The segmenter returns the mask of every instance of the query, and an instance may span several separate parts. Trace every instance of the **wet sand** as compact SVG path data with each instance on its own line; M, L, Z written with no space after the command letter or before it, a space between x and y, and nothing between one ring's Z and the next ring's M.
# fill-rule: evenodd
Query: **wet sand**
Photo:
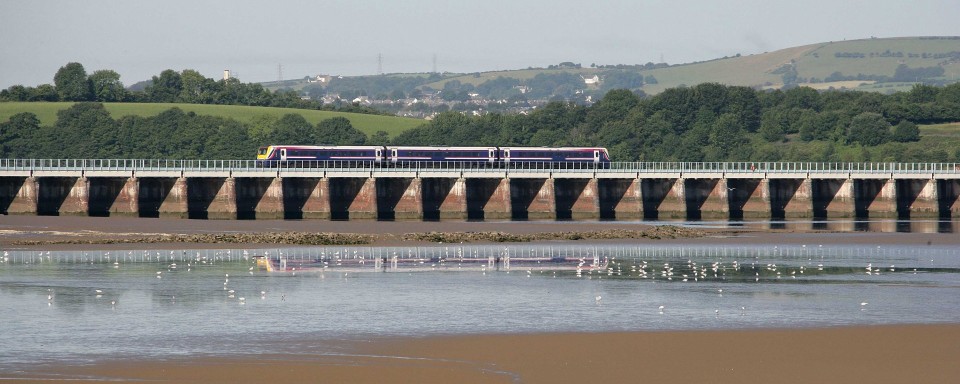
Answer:
M478 383L919 383L953 383L960 374L960 324L946 325L872 326L817 329L660 332L487 335L390 339L353 343L343 355L317 355L308 350L288 355L186 358L162 361L148 360L107 361L87 366L61 366L14 374L3 374L4 382L23 383L49 378L79 383L109 382L120 383L148 382L163 383Z
M299 383L303 382L364 383L634 383L638 382L701 383L950 383L960 377L960 324L934 325L864 326L818 329L633 332L444 336L420 338L396 338L338 342L337 349L347 351L341 355L324 355L308 346L287 354L264 356L198 356L157 360L131 359L119 356L90 365L25 367L21 372L0 372L0 380L11 383L68 380L75 383L113 382L202 383ZM0 245L9 250L8 244L18 239L95 237L112 237L146 233L212 233L278 231L306 231L369 234L397 234L438 231L443 232L496 231L524 233L618 229L641 230L650 224L608 222L439 222L221 221L114 218L4 216L0 218ZM779 244L960 245L960 235L953 233L904 233L825 231L797 229L774 230L750 227L707 229L707 237L691 239L629 240L638 243L675 244ZM180 244L169 244L176 247L257 247L243 244ZM113 244L117 248L153 247L157 244ZM104 245L66 245L70 248L109 249Z
M0 216L0 246L9 249L125 249L148 248L153 249L176 248L270 248L273 244L192 244L188 243L148 244L123 243L119 244L76 244L13 246L16 241L87 239L117 239L164 234L254 233L267 232L314 232L376 235L372 245L422 245L422 243L401 240L399 236L410 233L449 232L502 232L520 234L575 231L643 230L650 228L652 224L641 222L607 222L587 221L565 222L538 221L524 222L466 222L462 221L414 222L293 220L196 220L176 219L25 216ZM751 244L843 244L960 245L960 233L916 232L894 232L884 228L874 231L859 231L845 230L849 225L841 225L841 229L818 230L792 225L785 229L768 229L759 224L748 223L741 227L697 227L705 232L705 236L697 238L605 240L615 242L671 244L713 244L726 245Z

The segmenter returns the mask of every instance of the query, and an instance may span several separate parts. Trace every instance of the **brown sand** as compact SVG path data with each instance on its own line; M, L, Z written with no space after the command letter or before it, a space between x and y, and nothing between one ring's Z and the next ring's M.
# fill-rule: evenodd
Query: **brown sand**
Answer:
M10 250L10 244L20 240L51 240L119 238L163 234L243 233L270 232L329 232L379 235L374 245L387 245L416 244L399 240L399 235L410 233L443 232L478 232L497 231L521 234L548 232L581 231L601 231L614 229L641 230L649 228L650 224L634 222L560 222L542 221L520 222L471 222L455 221L433 222L326 221L320 220L287 221L283 220L195 220L173 219L24 216L0 216L0 245ZM706 228L707 237L701 238L667 239L640 239L622 240L635 243L682 244L845 244L960 245L960 233L937 233L936 223L919 223L916 232L896 232L894 224L879 224L866 231L852 231L852 226L842 223L824 230L811 229L809 223L789 225L786 229L770 229L755 225L736 228ZM59 245L15 246L24 249L77 249L186 248L268 248L276 245L232 244L126 244Z
M117 383L149 382L164 383L599 383L956 383L960 373L960 324L933 325L847 327L822 329L550 334L461 336L378 340L353 346L353 352L338 356L302 354L225 358L196 358L160 361L108 361L89 366L64 366L2 376L8 383L24 383L43 378L71 379L74 383L89 383L107 380Z
M955 383L960 375L960 324L829 328L825 329L490 335L384 339L361 343L342 342L351 353L339 356L319 355L308 349L285 355L224 357L194 357L169 360L109 360L86 366L25 367L20 373L0 372L1 381L12 383L68 380L75 383L111 382L204 383L569 383L626 383L649 382L716 383ZM209 233L275 231L303 231L378 234L387 233L493 231L524 233L644 228L646 224L581 222L569 223L541 222L517 223L322 221L219 221L68 217L0 216L0 246L19 239L56 238L105 238L138 233ZM960 245L960 235L953 233L902 233L823 231L799 228L776 230L749 228L738 230L711 230L705 239L629 240L633 242L700 244L845 244ZM170 244L177 247L205 246L201 244ZM104 245L66 246L105 249ZM114 246L130 249L138 244L119 244ZM229 247L256 247L233 244Z

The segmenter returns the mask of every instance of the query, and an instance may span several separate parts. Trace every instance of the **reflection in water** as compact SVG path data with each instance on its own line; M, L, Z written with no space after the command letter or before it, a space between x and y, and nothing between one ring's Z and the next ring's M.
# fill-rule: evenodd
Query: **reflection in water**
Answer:
M829 220L798 220L757 221L749 222L686 222L682 225L738 228L747 227L780 230L796 230L800 231L815 230L842 232L923 233L957 233L957 226L954 220L851 220L847 219Z
M0 308L15 315L3 318L4 342L0 352L0 371L28 362L88 360L104 356L146 357L197 354L271 354L305 343L321 354L325 339L365 339L382 336L520 332L619 331L682 329L831 326L850 324L935 323L960 319L960 248L933 245L920 247L827 245L683 246L566 243L545 244L439 245L420 247L293 247L259 250L7 251L0 266ZM271 272L255 268L257 254L309 268Z

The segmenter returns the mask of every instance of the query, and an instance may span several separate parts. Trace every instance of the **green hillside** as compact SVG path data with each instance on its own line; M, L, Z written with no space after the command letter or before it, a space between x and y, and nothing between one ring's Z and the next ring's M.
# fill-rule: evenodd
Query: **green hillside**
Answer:
M338 112L266 107L162 103L103 103L114 119L129 115L148 117L153 116L174 107L201 115L208 115L229 118L248 123L257 117L267 115L277 117L292 113L299 114L313 124L334 117L344 117L351 121L351 125L369 136L380 130L386 131L391 137L409 129L423 125L423 120L408 118L388 116ZM57 112L72 106L73 102L2 102L0 106L0 121L7 121L11 115L23 112L29 112L37 115L42 125L51 126L57 121Z
M657 84L645 84L642 90L648 94L657 94L666 89L684 85L691 86L702 83L715 82L727 85L778 88L783 86L782 74L776 72L783 67L792 65L800 78L819 79L818 83L800 83L816 88L855 88L862 85L861 90L884 91L907 89L913 84L891 84L875 85L868 81L824 83L824 79L837 72L847 76L865 75L893 77L897 66L903 64L913 68L941 66L944 70L943 79L960 82L960 63L935 56L960 51L960 39L907 37L841 41L807 45L759 54L746 55L648 70L637 70L645 76L652 75L657 79ZM591 68L571 69L534 69L488 72L451 77L425 85L440 90L446 82L456 80L464 84L476 85L501 76L525 80L540 74L567 72L584 75L602 73L603 69ZM860 58L837 57L845 53L861 53L866 57Z

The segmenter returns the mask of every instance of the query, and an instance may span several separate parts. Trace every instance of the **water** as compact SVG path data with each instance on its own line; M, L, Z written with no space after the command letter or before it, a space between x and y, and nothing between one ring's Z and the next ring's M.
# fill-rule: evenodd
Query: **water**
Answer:
M338 340L365 340L385 336L532 332L721 329L955 322L960 316L960 250L955 247L775 246L654 246L555 243L546 245L440 245L428 247L303 247L255 251L229 250L98 251L68 252L8 251L0 268L0 368L40 362L89 361L107 357L163 357L202 354L222 355L278 353L302 350L337 352ZM269 272L256 268L254 254L263 254L296 270Z

